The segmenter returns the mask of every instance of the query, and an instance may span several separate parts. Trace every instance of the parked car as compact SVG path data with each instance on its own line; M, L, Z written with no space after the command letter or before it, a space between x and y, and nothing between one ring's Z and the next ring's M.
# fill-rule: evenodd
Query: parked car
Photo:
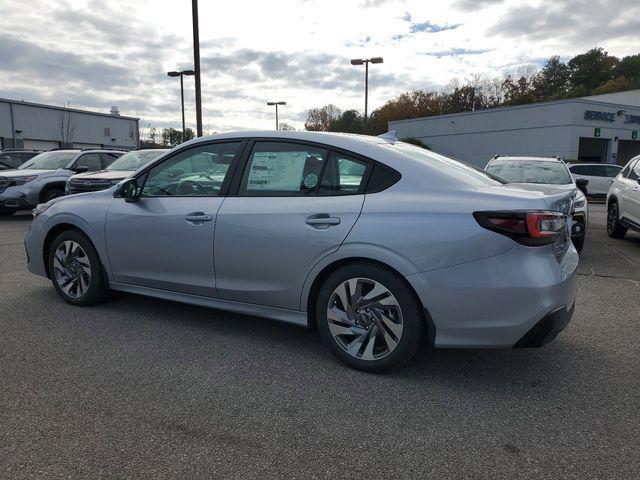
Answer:
M137 170L164 153L169 149L147 149L145 150L136 150L128 152L104 169L96 172L88 172L72 175L67 181L65 191L65 195L102 190L110 187L131 175L131 173Z
M578 255L568 236L574 190L532 191L508 185L462 163L395 139L390 133L381 138L333 133L277 131L242 131L194 139L179 146L107 190L58 198L38 206L25 241L30 272L50 278L60 297L72 305L90 305L100 300L109 289L266 317L303 326L317 327L330 350L342 361L357 369L378 372L409 360L420 346L453 347L537 347L551 340L566 326L574 310Z
M588 181L587 195L591 197L598 197L605 198L614 179L620 172L623 168L618 165L613 165L594 163L584 163L580 164L575 164L568 166L574 180L584 179Z
M24 163L42 152L35 150L14 148L8 149L0 150L0 171L15 169Z
M608 235L614 238L620 238L624 237L629 229L640 231L640 155L630 160L621 172L614 180L609 190L607 197L607 206L608 210L607 221L607 231Z
M523 157L495 156L490 160L485 168L486 172L490 173L522 188L550 193L559 192L570 192L574 198L571 222L571 238L578 252L583 249L588 221L588 204L585 192L590 181L583 179L574 180L566 164L558 157Z
M53 150L39 154L23 164L17 169L0 172L0 215L7 216L21 210L33 209L38 203L42 203L63 195L67 179L75 173L100 170L105 168L125 152L121 151L107 150L75 150Z

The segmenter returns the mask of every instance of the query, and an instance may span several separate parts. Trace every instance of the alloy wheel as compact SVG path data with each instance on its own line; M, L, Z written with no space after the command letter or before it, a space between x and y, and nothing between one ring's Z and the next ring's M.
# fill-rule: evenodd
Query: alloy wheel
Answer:
M53 264L55 280L62 291L71 298L80 298L85 294L89 287L91 280L91 268L89 259L84 249L76 242L72 240L65 240L59 245L55 251Z
M327 308L327 319L329 329L336 343L346 352L354 358L367 361L378 360L385 357L395 350L399 343L403 332L403 319L401 307L397 299L385 286L378 282L367 278L352 278L338 285L330 296Z

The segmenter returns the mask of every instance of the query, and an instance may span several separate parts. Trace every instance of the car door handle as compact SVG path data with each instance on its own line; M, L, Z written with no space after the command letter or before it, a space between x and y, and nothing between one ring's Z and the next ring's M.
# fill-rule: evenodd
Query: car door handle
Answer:
M210 221L214 218L212 217L214 216L206 214L202 212L193 212L186 215L185 218L186 221L193 224L201 224L205 222Z
M339 217L333 217L327 214L318 214L314 215L311 215L306 218L306 223L317 228L321 228L335 225L339 225L341 221Z

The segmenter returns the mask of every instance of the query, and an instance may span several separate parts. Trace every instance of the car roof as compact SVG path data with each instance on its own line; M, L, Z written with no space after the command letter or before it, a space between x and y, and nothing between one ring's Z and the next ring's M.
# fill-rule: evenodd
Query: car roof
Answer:
M528 156L494 156L490 160L505 160L528 161L539 161L560 162L564 161L558 157L550 157Z
M609 166L621 168L625 167L615 164L600 163L594 162L588 163L584 163L580 162L582 163L574 163L569 165L569 169L575 166Z

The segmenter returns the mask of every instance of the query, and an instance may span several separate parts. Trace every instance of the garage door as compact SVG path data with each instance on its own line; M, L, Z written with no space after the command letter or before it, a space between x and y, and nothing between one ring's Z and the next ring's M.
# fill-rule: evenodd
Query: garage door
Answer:
M626 165L629 160L634 157L640 154L640 141L626 140L620 140L618 144L618 150L617 163L620 165Z
M59 142L50 141L36 140L27 140L26 138L23 142L23 148L27 149L44 150L48 150L56 148L59 148Z

